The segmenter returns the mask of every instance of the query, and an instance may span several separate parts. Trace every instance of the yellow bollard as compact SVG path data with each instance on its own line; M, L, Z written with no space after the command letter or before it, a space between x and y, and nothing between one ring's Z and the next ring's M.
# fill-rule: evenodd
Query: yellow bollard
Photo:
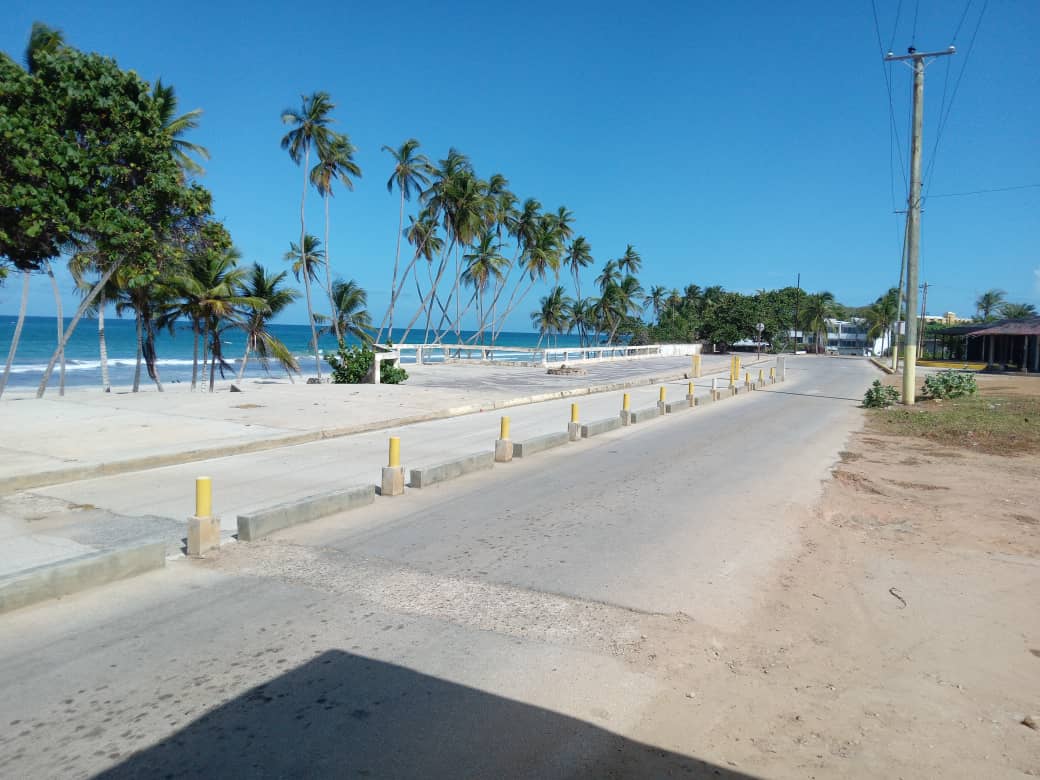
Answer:
M775 380L775 367L771 367L770 370L770 378L771 380Z
M758 379L759 383L763 383L764 381L764 376L763 371L764 370L760 369Z
M507 416L502 416L500 424L500 440L510 440L510 418Z
M622 411L630 411L630 397L628 393L624 393L623 396Z
M687 395L691 397L694 393L694 383L689 381L688 386L688 391Z
M750 375L749 373L745 373L745 385L749 387L750 387Z
M662 385L659 390L659 402L664 402L666 399L666 387Z
M400 441L399 437L389 437L389 457L388 468L396 468L400 467Z
M571 403L571 414L570 423L579 423L579 405L576 403Z
M210 477L198 477L195 484L196 490L195 513L195 517L200 518L210 518L212 513L212 486Z

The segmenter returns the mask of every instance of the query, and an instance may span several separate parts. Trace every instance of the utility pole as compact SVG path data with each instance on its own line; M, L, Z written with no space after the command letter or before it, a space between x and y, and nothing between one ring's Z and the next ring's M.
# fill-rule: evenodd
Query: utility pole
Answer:
M927 296L929 285L926 281L921 285L922 293L922 309L920 335L920 348L923 352L924 340L925 342L924 335L927 325Z
M893 330L894 330L892 341L892 360L891 367L893 372L898 372L899 334L899 322L903 321L905 330L905 319L901 320L903 314L904 292L904 281L906 269L907 224L904 229L903 249L902 253L898 288L896 320Z
M923 119L923 102L925 59L948 55L955 53L955 47L951 46L945 51L919 53L911 46L906 55L896 56L890 52L884 57L885 61L911 61L913 70L913 110L910 161L910 174L907 223L906 334L903 379L903 404L913 406L915 399L917 346L918 341L917 298L919 267L921 198L922 176L921 154Z
M794 326L793 333L796 334L800 331L800 320L799 322L801 289L800 284L800 271L797 275L795 307L794 318ZM798 337L795 335L794 340L795 345L793 351L797 354Z

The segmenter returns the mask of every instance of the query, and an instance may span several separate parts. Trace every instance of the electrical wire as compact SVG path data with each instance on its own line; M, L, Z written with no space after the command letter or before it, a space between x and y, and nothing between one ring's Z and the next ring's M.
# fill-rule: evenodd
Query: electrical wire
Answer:
M971 191L948 193L928 196L931 199L967 196L1014 191L1032 188L1040 188L1040 183L1028 184L997 188L983 189Z
M906 163L904 159L894 109L894 103L892 91L892 81L889 69L884 60L885 55L881 35L876 0L871 1L877 43L879 48L883 76L885 83L889 106L890 131L889 135L890 145L890 191L893 201L893 210L895 205L894 190L894 176L892 172L892 146L898 151L900 167L904 182L904 188L908 189L908 176Z
M915 46L918 17L920 1L918 0L915 3L914 19L913 23L911 39L911 47Z
M965 7L951 40L951 44L955 44L960 31L963 25L972 4L973 0L967 0Z

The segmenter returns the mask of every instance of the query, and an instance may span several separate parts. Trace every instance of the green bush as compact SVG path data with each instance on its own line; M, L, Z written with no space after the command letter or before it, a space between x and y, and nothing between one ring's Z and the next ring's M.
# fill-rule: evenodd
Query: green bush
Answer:
M893 387L882 385L881 380L874 380L872 386L866 391L863 403L864 407L871 408L886 408L897 402L899 398L899 392Z
M336 353L328 354L326 359L332 370L332 382L338 384L353 384L362 383L371 368L374 358L374 353L365 345L349 347L341 344Z
M935 399L951 399L973 394L978 391L974 374L958 372L951 370L946 370L937 374L933 374L926 377L923 388L924 396Z
M375 355L366 345L350 346L341 345L337 352L325 356L332 370L332 382L338 384L355 384L362 383L371 369ZM392 365L388 362L380 362L380 382L384 384L399 384L408 379L408 374L402 367Z

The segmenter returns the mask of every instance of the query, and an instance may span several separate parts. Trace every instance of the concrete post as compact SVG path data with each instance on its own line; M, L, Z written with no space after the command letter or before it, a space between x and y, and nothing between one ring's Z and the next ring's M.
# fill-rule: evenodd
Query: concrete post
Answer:
M631 421L630 398L629 393L623 393L622 408L620 414L621 423L624 427L630 425Z
M510 462L513 457L513 446L510 437L510 418L507 416L502 416L500 423L500 437L495 443L494 458L495 462Z
M196 481L196 502L195 515L188 519L187 540L187 552L190 557L201 557L205 552L219 547L220 541L220 519L212 516L212 504L211 481L210 477L198 477Z
M382 469L381 489L380 493L384 496L397 496L404 493L404 469L400 463L400 437L389 437L389 450L388 465Z
M719 401L718 381L718 377L713 377L712 380L711 392L713 401Z
M688 391L686 397L689 404L692 408L695 404L694 383L689 381L688 386Z
M579 419L579 407L577 403L572 403L570 420L568 424L568 437L570 441L578 441L581 437L581 427Z
M663 384L659 389L659 399L657 404L659 412L662 415L666 414L667 410L666 399L666 388Z

